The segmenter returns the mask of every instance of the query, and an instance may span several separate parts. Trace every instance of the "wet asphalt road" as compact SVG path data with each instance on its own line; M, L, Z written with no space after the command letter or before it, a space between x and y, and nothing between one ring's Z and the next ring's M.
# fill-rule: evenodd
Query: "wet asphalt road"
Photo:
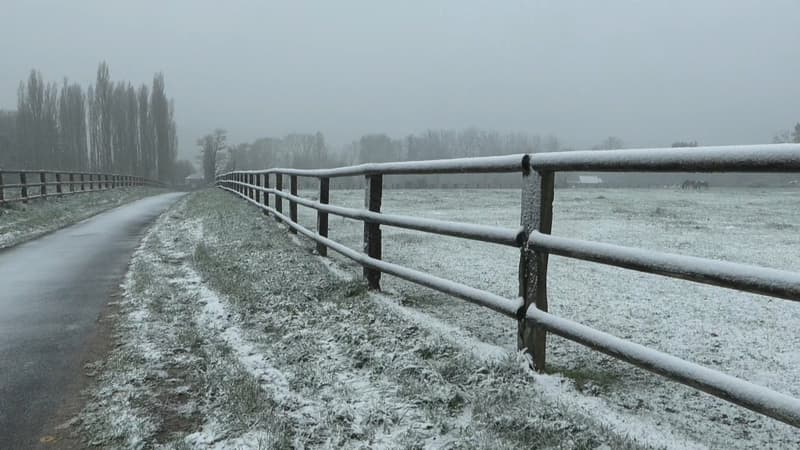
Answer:
M182 194L165 194L140 200L106 212L36 240L0 252L0 449L22 449L37 445L43 426L55 413L64 396L62 388L80 375L80 353L95 327L96 319L125 274L128 262L149 224Z

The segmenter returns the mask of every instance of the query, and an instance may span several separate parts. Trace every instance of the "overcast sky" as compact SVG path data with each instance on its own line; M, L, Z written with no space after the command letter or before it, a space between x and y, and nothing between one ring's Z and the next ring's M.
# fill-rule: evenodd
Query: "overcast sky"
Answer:
M384 132L397 136L430 128L476 127L556 135L571 147L587 147L610 135L620 136L629 146L666 145L687 138L709 144L770 142L774 134L800 120L800 0L742 1L522 1L348 0L310 1L86 0L2 0L0 7L0 109L15 109L18 83L35 67L49 80L58 81L64 76L85 85L94 79L97 62L107 60L113 79L150 83L156 70L165 73L168 94L175 98L181 153L193 151L196 138L218 126L229 130L231 143L288 133L322 131L331 143L342 144L369 132Z

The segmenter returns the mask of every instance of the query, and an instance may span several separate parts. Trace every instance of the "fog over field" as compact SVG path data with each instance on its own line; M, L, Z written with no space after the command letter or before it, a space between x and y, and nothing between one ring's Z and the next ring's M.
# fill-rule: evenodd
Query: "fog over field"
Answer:
M0 0L0 448L236 448L615 449L800 448L800 24L800 0L608 1L367 0Z
M114 80L148 81L157 70L165 74L168 91L174 95L180 158L194 158L196 139L217 127L229 130L229 143L250 142L262 137L321 131L333 147L342 147L368 133L385 133L396 138L430 129L464 129L472 126L493 130L557 136L568 148L590 148L609 136L620 136L627 147L664 146L683 140L709 144L765 143L798 121L797 101L800 85L797 81L800 4L794 1L679 1L663 3L625 1L591 2L527 2L441 1L375 2L362 0L285 2L147 1L109 3L99 0L74 2L9 0L3 3L0 33L0 109L16 110L18 83L36 68L50 81L60 82L63 76L84 86L94 80L97 62L107 61Z

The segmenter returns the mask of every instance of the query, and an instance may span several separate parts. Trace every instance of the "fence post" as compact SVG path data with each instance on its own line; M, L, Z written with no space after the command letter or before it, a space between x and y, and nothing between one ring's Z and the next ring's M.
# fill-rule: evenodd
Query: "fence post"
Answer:
M44 199L46 199L47 195L47 183L46 174L43 170L40 173L40 196Z
M278 191L282 191L283 179L283 173L276 173L276 185L275 189ZM276 206L275 208L278 213L282 213L283 198L276 194L275 198ZM275 218L279 221L280 219Z
M265 189L269 189L270 187L270 175L269 173L265 173L263 174L264 178L264 183L263 185ZM265 192L264 191L263 200L263 204L267 207L269 207L269 193ZM263 212L265 215L269 215L269 212L265 209L264 208Z
M20 195L22 199L23 197L23 203L27 203L28 201L27 179L27 175L24 171L19 173L20 184L22 185Z
M365 200L365 208L374 212L380 212L382 196L382 174L366 175ZM382 248L380 224L368 222L364 221L364 251L370 258L381 259ZM380 284L381 272L377 270L364 267L363 271L364 275L367 280L369 289L374 290L380 290Z
M290 194L296 196L298 188L298 177L295 175L290 175ZM297 203L293 201L289 201L290 211L290 219L293 223L297 224ZM289 232L293 234L297 233L296 229L290 228Z
M259 189L257 189L263 187L262 180L262 174L255 174L254 177L254 184L258 187L255 191L255 196L254 200L258 203L261 203L261 198L263 194L263 192Z
M252 186L249 188L250 192L250 198L254 200L256 199L256 192L258 192L253 185L255 185L255 174L249 174L249 180L248 184Z
M69 175L69 186L70 186L69 190L70 192L74 192L75 191L74 178L74 173L70 172Z
M329 213L317 210L317 222L318 234L323 237L328 237L328 214ZM322 204L329 204L329 191L330 179L326 177L319 178L320 183L319 188L319 202ZM327 256L327 247L321 243L317 243L316 247L317 251L320 256Z
M55 175L56 179L56 193L58 194L59 198L63 192L62 188L61 177L61 173L57 172Z
M526 244L521 250L519 269L519 295L523 298L524 304L519 314L518 331L518 349L524 349L532 355L535 369L540 372L545 371L546 357L546 331L524 319L524 315L531 306L543 311L548 311L546 282L547 278L548 254L528 248ZM554 173L532 171L526 161L522 162L526 167L523 173L521 224L527 233L534 231L550 234L552 221L552 207L554 192Z
M4 201L4 192L3 173L4 172L0 171L0 203L3 203Z

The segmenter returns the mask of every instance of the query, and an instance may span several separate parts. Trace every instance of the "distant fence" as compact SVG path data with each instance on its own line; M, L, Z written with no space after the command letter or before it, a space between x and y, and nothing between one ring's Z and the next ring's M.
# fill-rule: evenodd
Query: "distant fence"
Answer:
M49 197L59 197L68 195L112 189L117 187L140 186L163 186L163 184L137 176L104 173L57 171L40 170L34 171L12 170L0 170L0 205L15 202L21 202L25 203L33 199L45 199Z
M800 172L800 144L767 145L566 152L441 160L370 164L319 170L278 169L228 172L217 177L217 186L242 197L288 225L292 233L300 233L315 241L320 255L326 256L327 247L359 263L371 289L379 289L381 273L387 273L494 310L518 321L518 346L532 354L535 368L541 372L545 369L546 333L550 332L796 427L800 427L800 400L772 390L628 341L548 313L547 288L548 255L552 254L800 302L800 273L559 237L551 236L554 173L562 171L630 172ZM517 229L445 221L381 213L383 176L401 174L500 173L520 173L522 186L521 227ZM381 225L410 229L520 248L519 298L510 299L382 260L381 255ZM330 178L362 175L366 180L364 210L329 205ZM344 246L328 237L328 213L364 222L363 253ZM297 196L298 177L317 178L319 185L319 201L313 201ZM297 205L315 209L317 213L317 232L310 230L297 223ZM289 201L289 216L283 212L283 199ZM289 176L289 192L284 192L284 176Z

